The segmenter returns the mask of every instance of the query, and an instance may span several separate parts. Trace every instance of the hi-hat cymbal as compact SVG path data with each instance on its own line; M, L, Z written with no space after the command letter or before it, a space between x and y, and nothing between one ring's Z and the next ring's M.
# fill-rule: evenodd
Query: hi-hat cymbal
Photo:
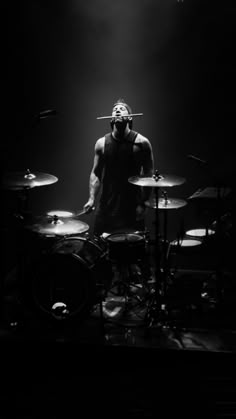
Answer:
M58 235L63 236L83 233L89 230L89 225L84 222L71 218L73 217L60 219L56 216L52 217L48 216L46 217L36 217L33 223L26 226L26 228L32 231L43 235L50 236L56 236Z
M165 174L161 175L149 177L141 176L140 177L136 176L131 177L127 180L131 183L138 186L147 187L168 187L177 186L182 184L185 182L185 178L172 175L168 175Z
M19 172L9 172L4 174L1 180L1 187L4 189L15 190L30 189L35 187L47 185L52 184L58 181L58 178L52 175L46 173L36 172L30 172L30 170Z
M74 213L68 211L62 210L52 210L48 212L47 211L47 215L53 217L58 216L56 217L63 218L69 218L75 215L74 214Z
M161 209L177 209L187 205L187 201L186 201L182 199L170 198L164 199L166 198L159 198L158 201L158 208ZM156 208L156 202L154 198L153 198L148 206L152 208Z

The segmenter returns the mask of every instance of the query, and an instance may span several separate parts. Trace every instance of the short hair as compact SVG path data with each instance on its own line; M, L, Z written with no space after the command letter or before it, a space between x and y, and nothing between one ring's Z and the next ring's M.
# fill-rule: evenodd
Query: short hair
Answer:
M133 114L132 113L131 107L127 104L123 98L119 98L113 105L113 109L116 105L121 104L126 107L127 110L129 114Z
M132 114L132 110L130 106L127 104L123 98L118 98L114 104L113 105L113 109L116 105L121 104L126 107L127 110L129 114ZM131 118L128 123L130 129L132 129L133 123L132 118ZM114 122L114 121L111 121L111 127L113 130Z

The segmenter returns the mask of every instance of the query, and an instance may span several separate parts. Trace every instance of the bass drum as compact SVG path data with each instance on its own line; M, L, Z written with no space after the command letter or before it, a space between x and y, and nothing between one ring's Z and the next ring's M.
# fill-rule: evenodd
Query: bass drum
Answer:
M41 255L31 265L26 272L25 291L26 301L28 306L40 315L54 318L58 320L66 320L70 318L84 318L98 302L102 301L110 287L112 279L112 267L107 257L107 253L103 243L84 237L67 237L55 243L50 250Z

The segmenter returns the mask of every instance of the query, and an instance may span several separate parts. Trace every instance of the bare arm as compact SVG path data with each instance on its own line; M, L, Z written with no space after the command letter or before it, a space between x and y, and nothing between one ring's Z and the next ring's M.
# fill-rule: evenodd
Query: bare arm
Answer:
M143 176L148 177L152 177L154 173L154 160L152 148L150 141L147 138L143 137L143 154L144 152L143 159ZM152 192L152 188L148 187L143 187L142 190L142 199L144 203L149 200L150 197Z
M152 176L154 172L154 160L152 148L150 141L146 138L142 136L140 138L143 147L142 148L143 152L142 167L142 176L148 177L152 177ZM150 204L149 200L151 196L152 192L152 188L148 187L142 187L141 190L141 202L137 205L136 210L136 220L142 220L144 217L146 212L146 208L150 206Z
M96 143L95 145L93 166L90 174L89 183L89 198L87 202L84 206L84 210L89 213L93 208L95 204L96 199L100 189L102 173L103 169L103 150L104 138L100 138Z

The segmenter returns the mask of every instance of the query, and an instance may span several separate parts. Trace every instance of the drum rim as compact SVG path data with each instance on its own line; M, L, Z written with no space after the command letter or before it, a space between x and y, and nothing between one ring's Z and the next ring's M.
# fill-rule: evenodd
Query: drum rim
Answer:
M112 233L108 236L106 238L107 241L114 243L136 243L141 241L145 241L144 237L134 232L120 232L118 233ZM118 236L125 238L122 240L113 240L114 237L120 237ZM132 237L134 237L138 239L136 240L130 240L128 239ZM127 241L126 239L127 237Z
M203 238L208 236L208 235L210 236L215 234L215 231L212 229L211 228L207 229L203 227L198 227L200 228L196 228L187 230L185 234L189 237L196 237ZM195 232L199 232L197 231L201 232L200 231L204 232L205 230L205 234L193 234ZM192 234L190 234L191 231Z
M188 238L184 238L178 241L179 240L173 240L171 243L172 246L177 246L187 248L191 247L195 247L202 244L202 240L198 239ZM188 245L187 247L187 245L183 245L183 242L193 242L197 244Z

